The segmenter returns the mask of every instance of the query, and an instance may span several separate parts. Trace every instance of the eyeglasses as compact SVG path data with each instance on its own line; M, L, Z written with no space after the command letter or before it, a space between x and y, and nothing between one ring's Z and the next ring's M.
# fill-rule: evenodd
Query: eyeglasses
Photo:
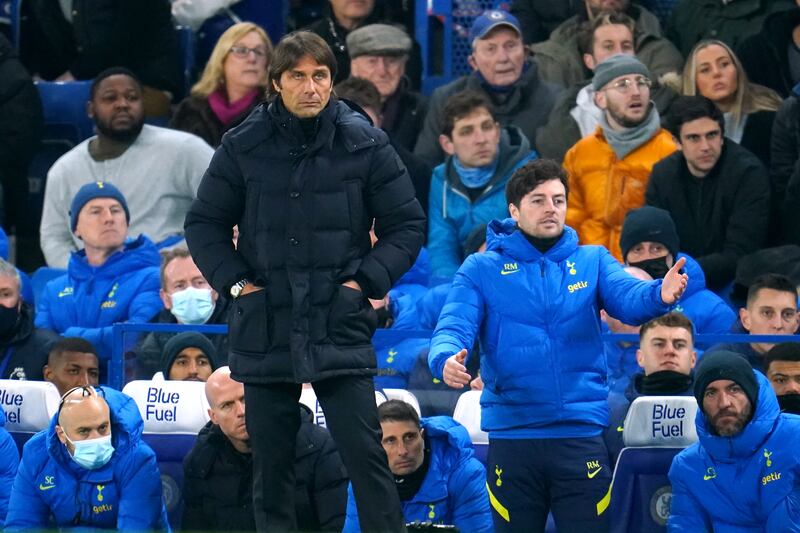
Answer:
M251 52L255 54L257 58L261 58L266 57L267 53L266 49L263 47L249 48L245 46L232 46L229 51L234 55L239 58L246 59Z
M645 87L649 88L653 85L650 79L643 77L639 77L634 80L629 78L625 78L617 81L606 86L606 89L615 89L621 93L627 93L634 84L641 92Z
M100 387L96 388L88 385L76 386L69 390L63 395L61 397L59 404L57 413L59 413L65 403L76 403L80 402L87 397L96 397L98 396L105 397L105 391ZM82 391L80 399L71 399L67 400L68 397L78 390Z

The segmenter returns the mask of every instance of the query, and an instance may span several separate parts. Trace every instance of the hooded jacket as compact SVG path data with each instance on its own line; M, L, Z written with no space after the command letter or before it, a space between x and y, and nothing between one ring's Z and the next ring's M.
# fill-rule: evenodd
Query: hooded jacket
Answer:
M0 379L9 379L44 380L43 367L47 364L48 356L52 344L58 340L59 336L50 329L35 328L33 310L29 304L22 302L16 326L8 339L0 339L0 368L4 368ZM8 362L3 364L5 357L9 357Z
M49 328L65 336L81 337L91 342L96 347L101 360L108 360L112 352L112 325L121 322L146 322L163 307L159 296L160 284L159 271L160 257L154 244L141 234L137 239L126 243L123 250L112 255L100 266L89 265L85 250L72 253L66 275L56 278L48 283L37 306L36 327Z
M16 475L19 462L19 455L16 444L11 436L5 428L6 417L1 405L0 408L0 529L4 526L10 496L13 483Z
M485 478L485 469L475 455L467 430L447 415L420 419L426 442L426 452L431 456L427 474L418 491L410 500L402 502L403 514L406 522L421 521L436 524L455 525L461 533L493 532L493 524ZM361 531L351 484L348 489L347 515L343 532L352 533Z
M537 154L532 149L528 140L519 128L509 125L501 131L498 152L498 163L494 175L476 200L472 201L467 188L463 185L454 166L454 156L449 156L446 161L433 170L429 200L429 232L427 249L430 257L432 279L440 282L452 278L463 259L464 243L475 228L494 219L508 218L508 206L505 195L505 186L514 171L526 163L537 158Z
M713 531L717 533L784 532L800 530L800 448L797 444L800 433L800 417L781 413L775 395L767 378L759 372L753 371L760 385L753 416L740 433L732 437L723 437L712 434L702 409L698 410L695 423L699 440L674 458L669 474L672 487L672 497L668 529L670 533Z
M141 531L146 530L170 531L162 496L162 487L155 452L141 440L143 422L133 398L109 388L101 388L110 411L112 443L115 451L107 464L94 470L85 469L76 463L56 435L58 415L54 415L49 428L36 434L25 444L18 474L13 484L6 523L6 531L17 531L51 528L93 528Z
M566 225L558 242L543 255L517 228L513 219L491 222L487 229L487 253L469 256L456 275L433 336L428 362L434 377L441 379L445 361L463 348L470 350L479 330L481 351L480 365L484 388L481 398L481 426L490 436L514 438L514 429L525 428L525 434L517 438L560 438L597 436L608 422L607 368L601 336L599 310L604 309L625 323L640 323L669 311L660 294L662 279L644 283L629 276L604 247L579 245L576 232Z

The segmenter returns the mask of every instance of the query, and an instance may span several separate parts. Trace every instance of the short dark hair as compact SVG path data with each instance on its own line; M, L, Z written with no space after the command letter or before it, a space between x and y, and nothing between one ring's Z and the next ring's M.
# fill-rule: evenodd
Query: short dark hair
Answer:
M578 35L578 44L581 54L588 54L593 55L594 39L594 34L599 27L610 25L622 25L627 27L630 31L633 37L635 34L635 21L627 15L623 13L604 12L590 21L584 22L581 26Z
M69 352L84 353L89 353L94 355L99 358L95 346L90 342L82 338L76 337L66 337L60 339L54 343L50 349L48 356L48 365L53 366L56 362L62 358L64 354Z
M380 113L381 109L381 99L379 91L371 81L361 78L351 76L335 86L335 93L338 98L348 100L354 103L363 109L371 108L375 113Z
M552 180L559 180L564 186L567 197L569 193L569 187L567 173L557 162L549 159L536 159L527 163L515 171L507 183L505 192L507 203L519 206L521 199L526 195L538 187L542 183Z
M794 342L788 342L774 345L765 355L764 368L768 371L770 364L774 361L783 361L800 362L800 343Z
M327 67L330 71L331 80L335 79L337 71L337 63L334 55L328 44L320 36L310 31L302 30L289 33L283 37L272 51L268 71L268 89L271 95L277 96L274 84L280 85L280 80L282 73L294 67L304 56L308 56L320 65Z
M492 105L488 98L484 94L471 90L466 90L452 95L448 99L441 113L442 127L441 133L447 137L452 138L452 134L456 121L467 116L477 109L482 108L486 109L491 116L493 120L498 121Z
M397 422L412 422L417 428L421 427L419 415L412 405L400 400L389 400L378 406L379 421L382 423L386 421Z
M161 258L160 271L160 279L162 290L165 286L166 279L165 275L165 271L167 267L173 260L181 258L191 258L191 254L187 247L183 246L178 246L174 248L160 251Z
M693 345L695 341L695 335L694 326L690 319L680 312L673 311L657 317L650 320L641 326L639 334L640 342L644 337L646 332L658 326L663 326L673 328L683 328L689 332Z
M676 139L680 140L680 131L683 124L702 118L709 118L717 122L721 130L723 136L725 132L725 126L723 113L720 110L713 102L704 96L697 95L695 96L678 96L670 106L669 117L665 126L668 130Z
M780 274L767 273L757 277L748 288L746 305L750 305L757 296L758 292L763 289L771 289L777 291L791 293L797 299L797 291L796 287L789 278Z
M97 89L102 81L112 76L119 75L124 75L130 77L136 83L141 93L143 85L139 77L130 70L124 67L117 66L108 68L100 72L92 81L90 88L90 100L93 100L96 94Z

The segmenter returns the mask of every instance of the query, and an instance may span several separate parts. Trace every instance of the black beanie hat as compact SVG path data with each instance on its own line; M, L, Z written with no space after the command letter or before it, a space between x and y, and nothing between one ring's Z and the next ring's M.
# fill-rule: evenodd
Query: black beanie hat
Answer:
M754 412L757 404L759 386L750 363L741 355L734 352L721 350L704 355L695 373L694 394L700 408L703 412L703 403L704 393L709 384L718 380L731 380L740 386L750 401Z
M669 213L665 210L651 206L645 206L628 212L624 221L620 237L620 244L623 262L627 262L626 257L630 249L642 242L657 242L665 245L675 260L679 250L679 239L675 225Z
M181 351L190 347L198 348L208 357L212 370L216 370L217 366L215 348L211 341L204 335L194 331L186 331L178 334L172 337L166 344L163 351L161 365L164 379L169 379L170 370L176 358Z

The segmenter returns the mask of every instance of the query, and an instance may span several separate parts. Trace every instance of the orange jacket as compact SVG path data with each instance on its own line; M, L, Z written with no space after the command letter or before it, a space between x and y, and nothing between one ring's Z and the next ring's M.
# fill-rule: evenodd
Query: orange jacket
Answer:
M564 158L564 167L568 173L570 190L566 223L577 231L581 244L604 245L616 259L622 261L619 239L624 218L628 211L644 205L645 193L653 165L678 149L670 133L662 129L651 139L621 160L617 160L615 153L604 137L602 130L599 126L594 133L583 138L570 149Z

